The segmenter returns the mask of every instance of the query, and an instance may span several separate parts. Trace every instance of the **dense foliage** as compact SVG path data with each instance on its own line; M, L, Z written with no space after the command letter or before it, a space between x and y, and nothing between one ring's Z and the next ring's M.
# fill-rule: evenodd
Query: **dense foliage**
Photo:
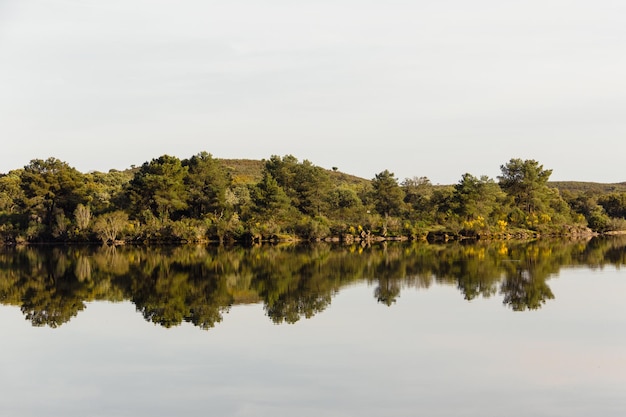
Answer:
M501 167L502 174L497 180L465 174L456 185L434 187L426 177L407 178L401 182L388 170L379 173L370 181L340 173L337 169L327 170L292 156L273 156L263 161L218 160L203 152L183 160L166 154L126 171L81 173L59 159L33 160L22 169L0 175L0 236L3 243L91 241L113 242L123 240L130 242L198 242L212 240L318 239L337 238L348 241L382 238L424 238L430 232L445 232L446 236L507 236L513 234L576 234L588 227L599 232L623 229L626 222L626 191L598 193L568 189L562 193L548 182L551 172L534 160L512 159Z

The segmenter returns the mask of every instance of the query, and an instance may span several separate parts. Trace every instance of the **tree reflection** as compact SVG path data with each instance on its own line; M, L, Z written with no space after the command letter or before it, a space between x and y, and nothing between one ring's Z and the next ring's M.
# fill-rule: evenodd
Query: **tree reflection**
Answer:
M344 258L341 254L343 250L334 251L327 245L317 245L313 247L294 247L284 248L276 247L265 250L256 250L257 258L252 269L253 277L252 285L265 304L265 311L274 323L294 323L302 317L309 318L322 311L330 304L332 295L342 286L342 278L340 274L331 273L332 265L337 266L339 270L350 270L352 266L340 263Z
M145 252L142 257L145 261L134 265L131 269L132 276L142 278L131 280L130 297L146 320L166 327L179 326L184 320L204 329L209 329L222 320L222 313L228 310L232 302L232 296L228 293L224 276L215 272L212 256L205 252L189 253L183 250L175 250L166 257L160 256L159 251L151 250Z
M382 248L379 252L373 267L373 275L377 281L377 285L374 294L378 302L390 306L397 301L401 291L400 282L406 276L408 266L404 259L402 248L399 246L394 246L383 242Z
M529 244L512 248L510 262L504 262L504 275L500 288L500 292L504 296L503 303L511 307L514 311L535 310L540 308L547 300L556 298L546 282L550 277L557 274L561 266L573 263L573 257L581 247L575 243L571 244L566 250L560 246L552 244L548 241L537 241Z
M455 286L466 300L502 295L504 304L515 311L538 309L555 297L547 282L564 266L586 265L594 268L610 264L618 266L626 265L626 238L596 238L590 241L540 241L528 242L505 241L490 243L432 245L421 243L362 246L300 245L225 248L200 246L156 247L29 247L5 248L0 254L0 303L17 306L34 326L58 327L77 315L90 301L105 300L113 302L130 300L147 321L166 327L188 323L203 329L209 329L220 323L233 304L263 303L266 314L275 323L293 323L320 313L330 305L334 294L352 283L365 281L374 286L374 298L384 305L393 306L406 288L429 288L433 283Z
M550 288L547 284L544 278L532 276L530 271L526 269L518 268L506 276L501 285L501 292L504 296L503 304L510 306L514 311L534 310L538 309L549 299L554 299L554 296Z
M383 278L379 280L379 283L374 292L378 302L386 305L390 306L395 303L400 294L400 287L398 284L398 280L387 278Z

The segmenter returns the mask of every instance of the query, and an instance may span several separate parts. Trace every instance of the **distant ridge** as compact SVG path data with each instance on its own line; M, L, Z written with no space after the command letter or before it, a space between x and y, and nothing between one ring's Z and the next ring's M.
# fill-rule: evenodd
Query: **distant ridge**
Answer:
M241 159L226 159L216 158L229 172L236 183L252 184L261 181L265 160ZM577 181L551 181L548 184L562 192L564 191L574 193L587 193L591 195L597 195L606 194L614 192L626 192L626 182L614 183L604 183ZM357 185L368 183L371 179L367 179L356 176L331 169L327 169L332 179L339 183L343 183Z
M584 193L591 195L598 195L607 194L615 192L626 192L626 182L614 183L601 183L591 182L569 181L552 181L547 184L556 188L562 192L570 192L575 194Z

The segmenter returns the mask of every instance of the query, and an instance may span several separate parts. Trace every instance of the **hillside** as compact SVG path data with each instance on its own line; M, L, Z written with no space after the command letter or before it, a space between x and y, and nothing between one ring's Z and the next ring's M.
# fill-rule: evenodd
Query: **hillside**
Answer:
M227 170L232 177L235 183L240 183L247 184L256 183L261 180L265 160L237 159L222 159L216 158ZM608 194L614 192L626 192L626 182L616 183L605 183L570 181L552 181L547 184L556 188L562 192L568 192L577 195L582 194L595 195L593 196ZM368 183L371 179L363 178L338 171L331 170L327 170L332 179L338 184L363 185Z
M590 182L568 181L553 181L548 183L548 185L556 188L562 192L568 192L575 195L584 194L595 196L603 195L615 192L621 193L622 192L626 192L626 182L616 183L600 183Z
M221 165L225 167L235 183L245 184L256 183L260 181L262 177L262 172L264 164L264 160L236 159L222 159L216 158L216 160L220 162Z
M237 159L222 159L216 158L227 170L235 183L244 184L251 184L259 182L262 177L262 172L265 164L265 160ZM367 184L371 180L362 178L335 170L326 170L331 178L336 184L363 185Z

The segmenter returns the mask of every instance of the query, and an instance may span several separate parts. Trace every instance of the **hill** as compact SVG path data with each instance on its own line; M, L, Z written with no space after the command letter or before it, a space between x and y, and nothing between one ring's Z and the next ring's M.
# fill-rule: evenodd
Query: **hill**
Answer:
M575 195L586 194L592 196L596 196L608 194L616 192L626 192L626 182L616 183L600 183L590 182L568 181L554 181L548 183L548 185L556 188L561 192L568 192Z
M265 164L265 160L240 159L222 159L216 158L225 168L229 172L235 183L246 184L253 184L259 182L262 177L262 172ZM547 184L556 188L561 192L571 193L575 195L586 194L592 196L596 196L603 195L615 192L626 192L626 182L616 183L605 183L570 181L552 181ZM367 179L327 168L327 171L336 184L363 185L369 183L371 179ZM441 187L446 187L450 185L441 185Z
M222 159L216 158L225 168L229 172L235 183L244 184L251 184L258 183L262 178L262 174L265 164L265 160L237 159ZM335 170L327 170L330 177L336 184L361 185L369 184L370 180L345 173Z
M258 183L261 179L265 160L237 159L216 159L225 167L232 177L235 183L241 183L245 184ZM605 183L570 181L552 181L547 184L556 188L562 192L568 192L576 195L585 194L596 196L617 192L626 192L626 182L616 183ZM371 179L367 179L334 170L326 170L334 181L339 184L362 185L369 183Z
M264 160L236 159L222 159L216 158L231 176L235 183L245 184L256 183L262 179L262 173L264 165Z

